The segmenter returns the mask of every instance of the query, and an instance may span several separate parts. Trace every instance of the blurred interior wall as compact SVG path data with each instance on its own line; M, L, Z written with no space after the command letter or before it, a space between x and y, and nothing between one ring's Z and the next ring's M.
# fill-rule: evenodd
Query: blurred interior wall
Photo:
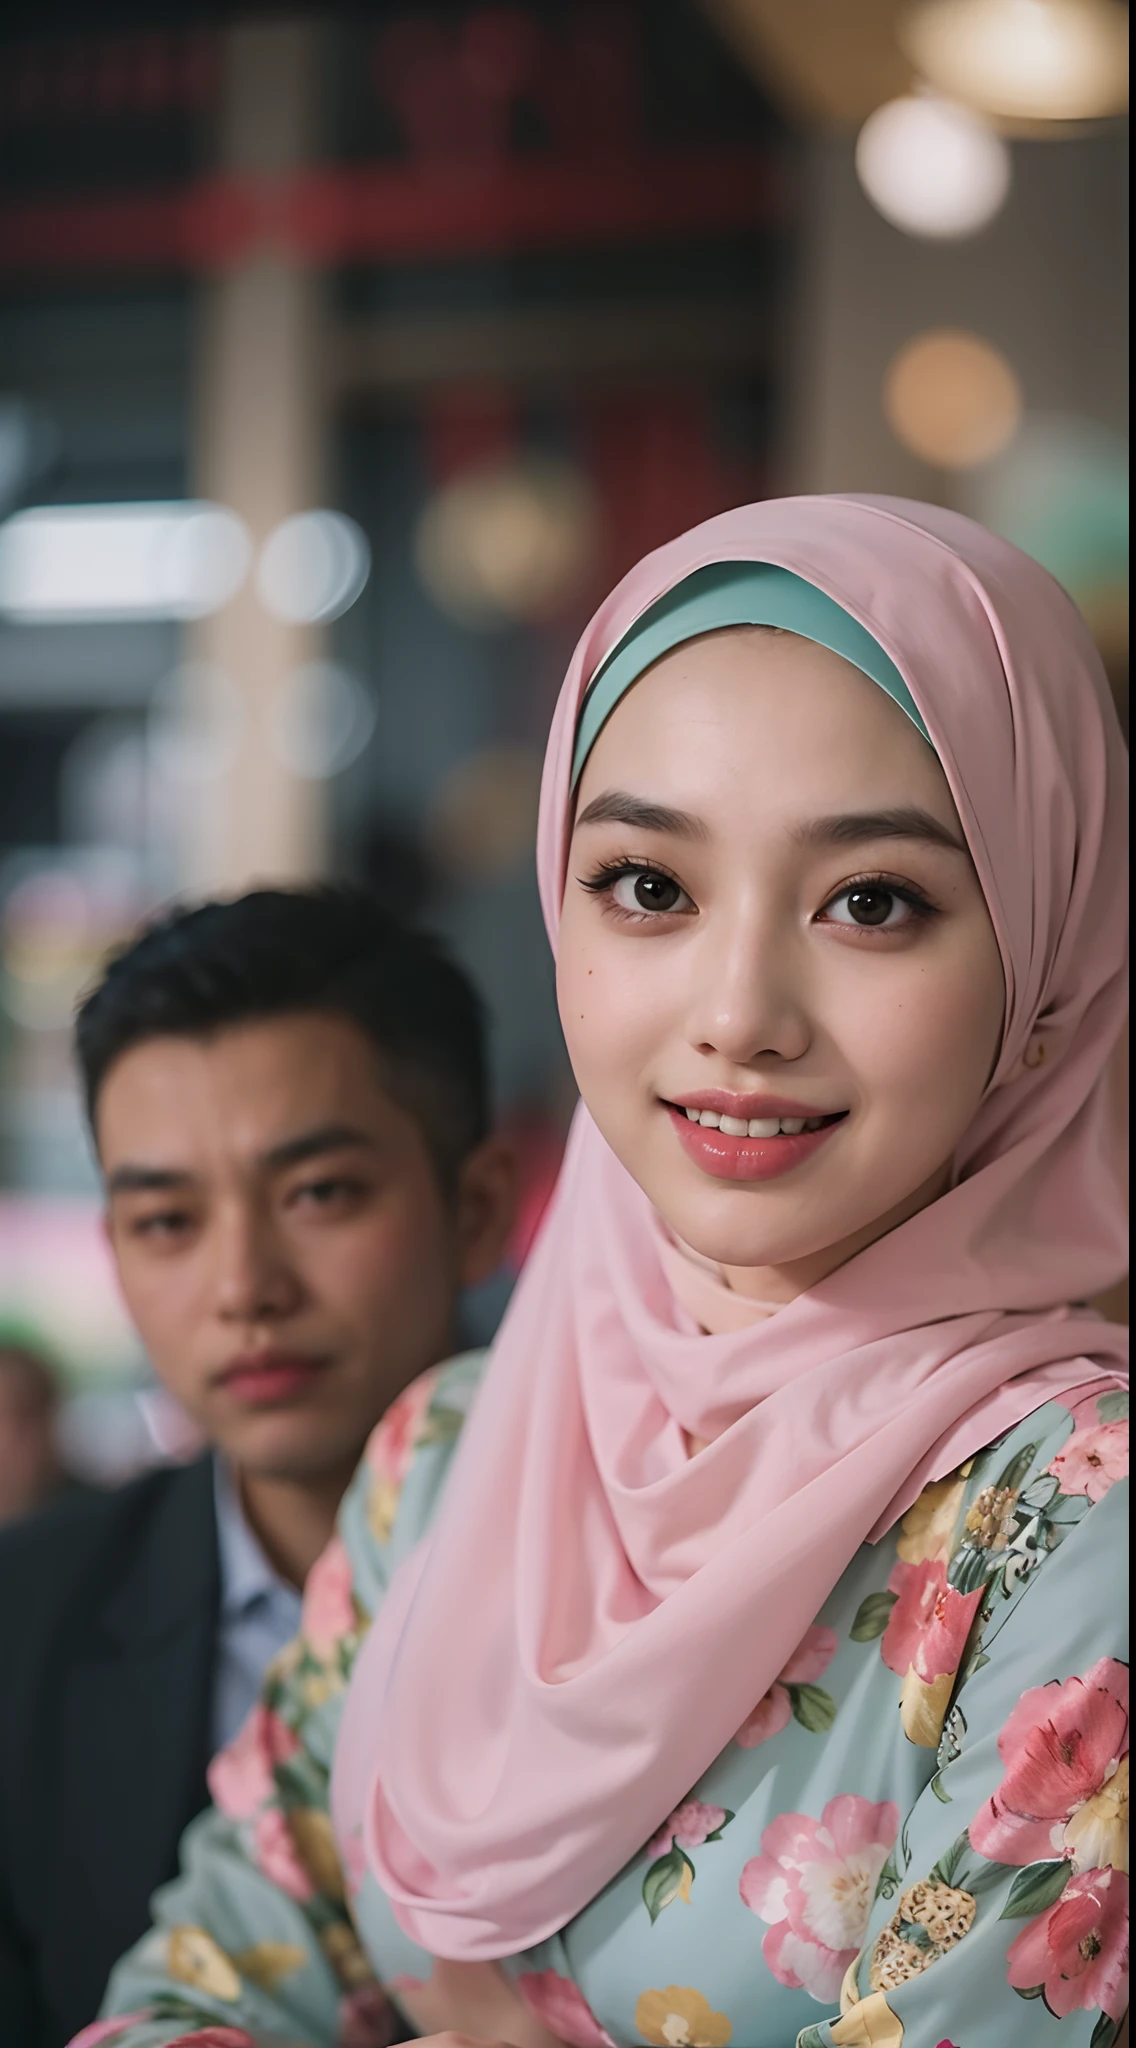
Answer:
M201 284L198 323L194 487L197 494L235 509L247 525L255 552L284 519L321 503L327 424L322 412L321 275L284 247L263 243ZM188 637L187 690L200 689L197 719L231 724L231 745L218 749L218 771L202 788L200 802L188 808L182 877L190 892L235 891L255 880L290 880L320 872L325 854L324 784L291 773L275 742L272 726L288 672L319 655L319 628L287 624L265 610L252 575L223 610L199 622ZM292 23L246 23L224 31L217 170L279 183L316 154L322 36L318 19Z

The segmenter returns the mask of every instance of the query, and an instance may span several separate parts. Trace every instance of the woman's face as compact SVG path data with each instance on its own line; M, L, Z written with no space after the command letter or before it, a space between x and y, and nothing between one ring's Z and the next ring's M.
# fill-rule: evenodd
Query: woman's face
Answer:
M887 694L841 657L795 636L739 627L685 644L658 662L623 698L594 744L578 792L559 942L558 991L563 1028L581 1094L601 1133L679 1238L728 1268L764 1269L760 1289L777 1299L810 1284L944 1190L955 1150L979 1104L999 1049L1005 986L993 929L945 777L931 748Z

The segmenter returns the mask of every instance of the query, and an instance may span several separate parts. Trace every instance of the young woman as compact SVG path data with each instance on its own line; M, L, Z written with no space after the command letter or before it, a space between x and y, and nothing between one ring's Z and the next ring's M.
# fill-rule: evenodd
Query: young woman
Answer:
M1124 1232L1106 1071L1125 1008L1123 748L1099 663L1079 616L1039 567L960 517L896 500L837 498L764 503L713 520L639 564L584 633L553 721L538 855L564 1028L582 1099L555 1201L487 1368L461 1360L416 1384L378 1431L307 1599L304 1635L277 1666L258 1714L214 1766L215 1811L186 1836L184 1877L157 1899L157 1925L115 1975L101 2037L128 2048L179 2039L376 2043L386 2039L385 1985L421 2037L532 2048L735 2047L1106 2048L1127 2006L1127 1670L1120 1591L1127 1464L1126 1346L1085 1304L1123 1272Z

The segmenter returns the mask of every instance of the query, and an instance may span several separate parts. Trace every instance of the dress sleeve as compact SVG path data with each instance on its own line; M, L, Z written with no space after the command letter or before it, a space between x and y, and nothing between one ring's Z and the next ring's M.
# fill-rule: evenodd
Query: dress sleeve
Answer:
M840 2016L803 2030L797 2048L1110 2048L1119 2040L1128 2002L1128 1865L1127 1418L1111 1395L1104 1418L1081 1418L1053 1457L1051 1444L1026 1468L998 1474L974 1495L950 1567L950 1584L969 1598L981 1594L974 1628L942 1730L935 1776L917 1799L879 1879L864 1946L844 1981Z
M329 2048L343 2040L362 2048L388 2040L391 2010L357 1937L348 1900L359 1873L343 1870L329 1816L330 1772L347 1683L361 1643L394 1571L428 1527L479 1375L481 1355L469 1353L420 1377L394 1402L374 1432L341 1507L336 1535L307 1578L300 1635L269 1665L259 1701L235 1739L215 1758L208 1774L213 1803L183 1835L179 1876L153 1896L151 1929L113 1970L99 2021L76 2037L71 2048L152 2048L189 2038L197 2048Z

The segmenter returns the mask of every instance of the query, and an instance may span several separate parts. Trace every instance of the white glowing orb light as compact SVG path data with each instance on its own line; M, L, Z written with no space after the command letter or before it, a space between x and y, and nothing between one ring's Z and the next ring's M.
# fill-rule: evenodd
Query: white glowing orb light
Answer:
M1026 123L1095 120L1121 113L1127 105L1128 10L1113 0L922 0L899 23L900 42L923 78L942 93L996 119Z
M0 614L25 622L193 619L218 610L238 591L247 573L250 549L246 528L235 512L203 501L168 502L34 507L15 513L0 526Z
M277 754L291 773L303 780L322 780L338 774L360 755L373 734L376 722L375 704L354 676L340 665L326 660L299 665L284 678L273 710L272 735Z
M273 531L261 550L256 571L256 590L265 609L278 620L290 624L311 624L331 620L346 612L362 592L370 574L370 550L365 535L356 523L341 513L319 508L287 518Z
M971 110L929 94L896 99L875 110L861 129L856 148L856 166L861 185L877 210L893 225L909 234L932 239L958 239L977 232L998 213L1008 193L1011 177L1010 154L1003 140Z

